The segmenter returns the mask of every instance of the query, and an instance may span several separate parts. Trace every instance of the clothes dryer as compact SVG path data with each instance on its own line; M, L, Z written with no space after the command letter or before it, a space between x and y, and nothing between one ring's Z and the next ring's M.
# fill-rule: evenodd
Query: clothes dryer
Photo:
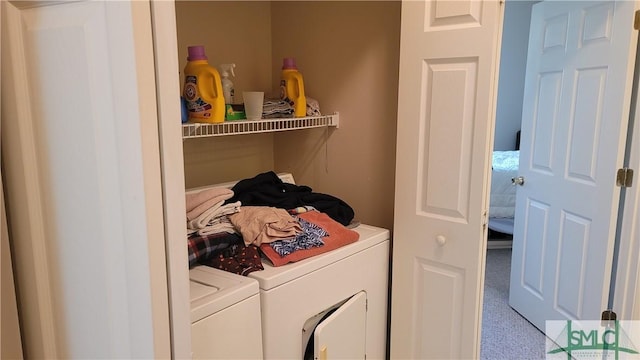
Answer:
M264 270L253 272L248 275L259 282L262 319L263 349L265 359L304 359L307 352L307 357L318 358L359 358L378 359L385 358L386 350L388 287L389 239L389 230L367 225L360 225L352 229L359 233L359 240L335 250L300 261L277 267L271 266L267 260L263 261Z

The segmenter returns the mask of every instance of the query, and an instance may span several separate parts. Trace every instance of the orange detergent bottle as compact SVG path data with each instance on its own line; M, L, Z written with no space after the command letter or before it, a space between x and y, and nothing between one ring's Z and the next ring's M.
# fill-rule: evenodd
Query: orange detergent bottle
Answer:
M298 70L295 63L295 59L291 58L284 58L283 63L281 79L281 98L293 106L295 117L302 117L306 116L307 109L306 108L306 101L303 78L301 74Z
M187 107L189 120L193 122L220 123L224 121L225 117L225 103L220 75L217 70L209 65L204 50L204 46L190 46L188 49L188 62L184 69L185 79L183 94Z

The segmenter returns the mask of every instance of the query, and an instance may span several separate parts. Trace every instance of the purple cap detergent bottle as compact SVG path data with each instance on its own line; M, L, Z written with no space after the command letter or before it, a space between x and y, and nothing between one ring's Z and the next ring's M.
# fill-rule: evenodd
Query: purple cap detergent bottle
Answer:
M282 69L293 69L297 70L297 67L294 58L284 58L283 60L283 64Z
M184 69L184 81L183 96L185 100L188 114L189 121L194 122L219 123L223 122L225 118L225 104L220 75L217 70L208 64L204 49L204 46L188 46L188 62Z
M297 69L296 63L294 58L290 57L283 59L281 82L281 98L293 106L295 117L302 117L306 116L306 101L303 78L301 73Z
M204 46L199 45L197 46L189 46L188 49L188 55L187 60L190 61L202 60L206 60L208 59L206 55L205 54Z

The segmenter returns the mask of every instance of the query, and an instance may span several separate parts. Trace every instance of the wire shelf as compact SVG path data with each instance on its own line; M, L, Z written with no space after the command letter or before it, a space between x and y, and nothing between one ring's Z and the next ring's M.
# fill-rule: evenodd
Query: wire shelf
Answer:
M338 113L328 115L294 118L263 119L259 120L236 120L213 124L209 123L187 123L182 125L182 129L183 139L220 136L264 133L324 127L338 127L339 123L339 117Z

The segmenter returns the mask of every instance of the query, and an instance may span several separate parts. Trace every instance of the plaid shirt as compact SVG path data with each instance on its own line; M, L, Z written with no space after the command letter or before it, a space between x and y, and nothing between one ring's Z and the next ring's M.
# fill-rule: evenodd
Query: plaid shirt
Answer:
M189 266L190 268L200 263L203 263L219 255L224 255L225 250L230 249L233 245L244 244L241 236L237 234L219 233L201 236L202 235L193 236L188 239L188 252Z

